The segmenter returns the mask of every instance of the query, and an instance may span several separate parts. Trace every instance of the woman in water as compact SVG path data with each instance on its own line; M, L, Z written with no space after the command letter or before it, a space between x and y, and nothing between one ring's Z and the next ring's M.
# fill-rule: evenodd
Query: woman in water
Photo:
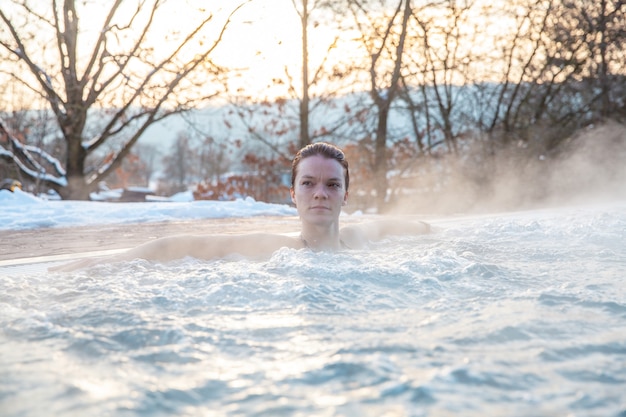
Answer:
M176 236L161 238L141 245L122 254L115 256L112 260L144 259L165 261L183 258L188 256L200 259L218 259L233 255L240 255L249 258L268 258L277 250L284 247L298 249L309 248L316 251L334 251L344 249L364 249L370 241L375 241L391 235L423 234L430 232L430 227L427 223L392 220L382 220L339 228L339 218L342 207L347 203L349 182L349 168L343 152L332 144L320 142L308 145L298 152L292 161L291 198L297 209L302 226L300 235L296 237L277 234L262 233L235 235L222 235ZM93 261L83 262L79 261L75 264L66 265L72 269L83 267L94 263Z

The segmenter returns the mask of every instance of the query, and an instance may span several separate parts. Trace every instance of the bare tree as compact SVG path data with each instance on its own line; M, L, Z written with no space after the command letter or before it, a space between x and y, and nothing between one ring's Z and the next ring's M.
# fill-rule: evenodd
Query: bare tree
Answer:
M500 132L499 139L506 141L511 137L526 142L532 139L533 131L540 131L542 146L553 147L572 134L575 129L615 113L624 94L624 88L620 88L624 63L624 22L626 10L626 3L622 0L591 2L572 0L515 0L515 8L501 8L495 12L505 20L511 22L512 31L503 33L494 43L501 47L494 51L502 54L493 56L492 66L500 70L495 87L487 87L493 91L491 111L482 117L484 129L489 133Z
M293 6L297 11L300 18L302 30L302 87L300 101L300 124L299 149L310 143L309 122L309 91L310 87L309 82L309 43L308 39L310 14L309 13L309 0L301 0L301 9L299 10L295 0L292 0Z
M169 192L179 192L186 189L195 172L194 171L197 166L194 156L194 151L190 143L190 138L188 134L184 132L180 132L175 140L172 144L168 153L163 159L164 173L167 179L165 182L169 185Z
M514 30L502 34L500 39L496 39L496 44L501 47L496 51L502 54L492 57L498 64L499 75L494 76L499 78L495 104L491 113L484 118L486 129L489 133L500 126L507 132L514 130L515 126L514 120L520 118L516 115L521 101L520 96L524 94L524 89L536 74L533 68L543 52L541 34L546 27L547 21L551 14L551 5L549 1L544 9L545 0L523 0L516 3L514 9L503 8L496 11L504 19L510 19L514 25Z
M157 161L161 155L155 145L139 143L136 146L135 150L136 154L140 156L141 160L144 165L143 178L139 179L143 182L143 185L148 186L150 185L150 181L155 172L156 168Z
M230 161L228 155L228 147L225 141L219 141L209 135L203 139L196 150L197 167L196 172L199 179L207 181L217 181L221 175L225 173L230 165Z
M604 118L613 116L620 111L619 106L623 107L623 97L626 92L624 88L619 88L625 76L626 56L624 51L626 46L626 0L601 0L590 2L579 0L559 0L559 18L551 28L548 35L555 44L572 53L577 52L585 58L583 68L580 73L590 85L585 86L595 93L591 97L591 109L595 109L599 117Z
M320 139L335 140L339 132L353 115L335 101L343 94L349 92L352 86L345 77L350 71L349 67L337 54L339 44L346 40L341 38L341 20L344 12L335 8L335 2L328 0L292 0L294 16L299 21L300 35L300 65L297 72L285 65L283 74L267 81L273 86L283 86L286 92L281 96L260 101L253 97L234 97L233 102L238 119L233 121L233 125L242 123L246 132L246 136L264 145L276 156L289 162L294 150ZM329 37L324 35L322 43L319 33L334 33Z
M47 5L21 0L14 0L0 5L0 58L3 62L2 70L11 82L23 86L23 91L44 98L52 111L66 147L64 167L56 172L55 177L46 180L64 199L87 199L91 190L117 167L149 126L171 115L185 111L221 92L220 76L223 70L210 59L211 55L220 42L233 14L251 0L246 0L223 15L217 10L199 9L189 14L190 30L181 29L180 33L162 33L158 23L168 18L167 2L160 0L147 0L134 4L118 0L102 5L97 1L52 0ZM108 162L101 160L91 167L86 162L106 143L116 145L116 153ZM97 30L83 24L81 16L103 15ZM28 156L9 152L15 158Z
M367 2L353 1L347 1L355 23L359 31L360 41L368 55L369 61L367 71L369 75L369 94L376 110L376 118L374 138L374 178L376 194L376 207L381 213L386 205L388 185L387 177L388 165L387 146L389 119L392 104L397 97L400 84L407 32L412 12L411 0L398 0L388 15L386 1L381 1L376 5L378 9L373 13L375 6Z

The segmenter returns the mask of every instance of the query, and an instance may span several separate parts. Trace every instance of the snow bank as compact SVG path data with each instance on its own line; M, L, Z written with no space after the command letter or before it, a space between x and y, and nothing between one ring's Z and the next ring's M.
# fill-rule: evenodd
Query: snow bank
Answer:
M180 220L188 220L214 218L227 218L261 216L292 216L297 215L295 208L286 205L263 203L250 198L233 201L189 201L189 196L184 194L179 195L167 202L116 203L85 201L52 201L39 198L20 190L13 193L2 189L0 193L0 230L9 230L30 229L42 227L65 227L100 224L139 223Z

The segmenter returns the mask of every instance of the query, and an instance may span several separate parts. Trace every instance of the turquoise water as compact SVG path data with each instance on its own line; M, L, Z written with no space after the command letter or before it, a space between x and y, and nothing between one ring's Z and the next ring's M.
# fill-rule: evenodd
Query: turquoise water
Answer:
M368 250L324 254L283 249L266 262L232 261L202 262L190 259L164 265L138 261L102 266L69 274L13 273L0 278L0 411L1 416L528 416L626 416L626 206L611 206L538 211L436 221L433 235L385 241Z

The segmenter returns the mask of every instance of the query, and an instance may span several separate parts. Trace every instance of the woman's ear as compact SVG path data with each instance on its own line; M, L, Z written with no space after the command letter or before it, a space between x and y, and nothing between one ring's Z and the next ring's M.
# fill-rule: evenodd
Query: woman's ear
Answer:
M298 205L296 203L295 195L295 191L293 187L290 188L290 193L291 199L294 205Z
M347 190L344 195L343 202L342 201L342 206L348 205L347 204L348 194Z

